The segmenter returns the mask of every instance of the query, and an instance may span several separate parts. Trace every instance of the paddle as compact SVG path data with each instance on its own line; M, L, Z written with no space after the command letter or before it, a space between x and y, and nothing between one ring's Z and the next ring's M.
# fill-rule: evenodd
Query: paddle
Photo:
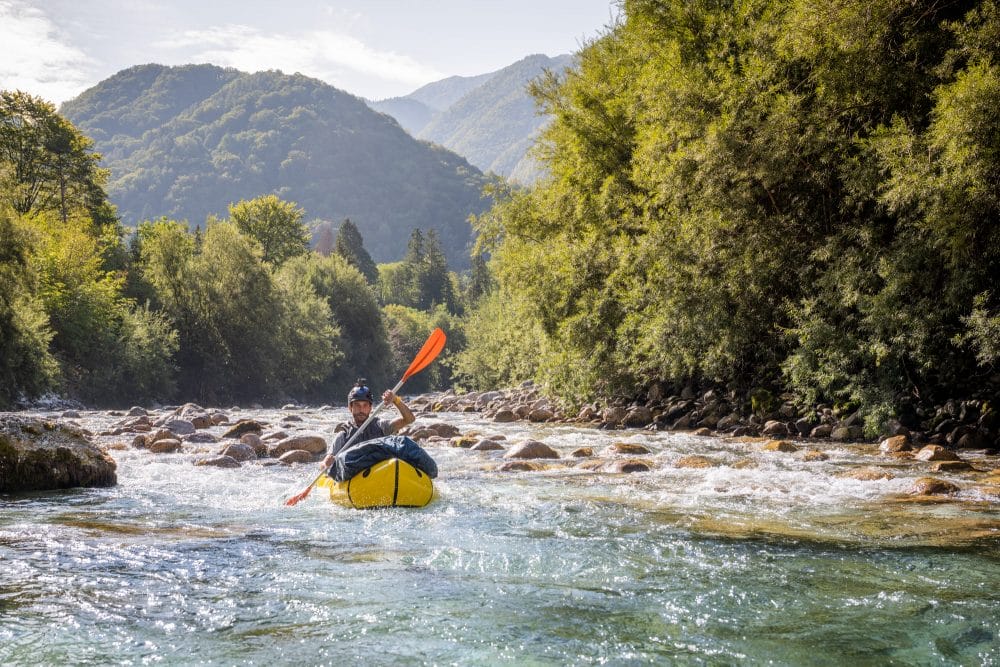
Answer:
M407 379L422 370L432 362L442 350L446 341L445 332L437 327L430 335L396 386L392 390L394 394L398 392ZM315 485L325 473L325 471L317 475L303 491L291 497L285 502L285 506L293 506L308 496ZM364 423L345 444L341 451L347 449L358 435L368 426L385 406L385 402L379 402L378 406L374 408Z

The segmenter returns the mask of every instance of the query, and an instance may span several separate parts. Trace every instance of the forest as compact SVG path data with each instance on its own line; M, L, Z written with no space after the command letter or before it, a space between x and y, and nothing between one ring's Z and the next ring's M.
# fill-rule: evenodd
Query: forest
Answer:
M749 409L783 395L860 410L873 434L891 418L913 421L948 399L981 399L984 411L994 411L1000 391L1000 188L1000 16L995 2L752 0L743 2L626 0L619 21L577 52L572 70L544 75L530 85L539 110L553 119L532 150L548 174L528 189L497 181L486 188L495 205L472 220L477 240L468 272L450 273L434 230L407 230L409 245L402 261L374 265L355 226L345 223L310 252L299 206L269 193L230 204L228 218L210 217L194 230L170 218L146 220L134 232L123 228L104 191L107 180L88 139L43 100L5 91L0 116L0 404L58 387L87 402L278 399L335 400L358 373L386 383L433 325L449 330L449 357L412 392L433 387L495 388L531 379L568 404L644 397L650 387L716 386L731 392Z

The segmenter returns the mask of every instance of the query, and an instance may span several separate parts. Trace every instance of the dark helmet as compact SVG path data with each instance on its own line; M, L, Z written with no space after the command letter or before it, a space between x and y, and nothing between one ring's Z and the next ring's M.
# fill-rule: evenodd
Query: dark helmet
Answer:
M365 379L359 379L354 387L350 391L348 395L348 405L356 401L366 401L374 405L374 398L371 389L365 385Z

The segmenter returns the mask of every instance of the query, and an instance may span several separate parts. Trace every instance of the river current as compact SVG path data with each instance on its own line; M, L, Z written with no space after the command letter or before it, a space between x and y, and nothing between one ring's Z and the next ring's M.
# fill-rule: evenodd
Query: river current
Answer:
M319 490L294 508L282 504L318 472L316 465L269 466L246 462L236 470L191 465L202 453L156 454L134 449L110 450L118 465L117 487L0 497L0 665L76 664L579 664L1000 665L1000 500L956 475L935 474L958 483L964 490L948 501L915 501L906 491L927 468L899 464L892 479L865 481L842 477L845 471L881 462L872 448L840 443L801 443L828 454L824 462L760 449L760 443L689 435L528 424L494 424L473 413L421 415L420 422L446 421L467 432L542 440L564 455L586 445L598 451L615 442L639 443L650 449L651 472L616 474L589 472L558 462L542 472L499 472L502 452L477 452L440 445L427 447L440 469L435 499L427 508L359 511L332 504ZM296 426L328 437L347 410L303 410ZM86 411L76 423L97 433L119 418ZM695 453L716 463L707 468L676 468L674 462ZM228 412L278 424L287 411ZM130 442L131 436L94 438L100 444Z

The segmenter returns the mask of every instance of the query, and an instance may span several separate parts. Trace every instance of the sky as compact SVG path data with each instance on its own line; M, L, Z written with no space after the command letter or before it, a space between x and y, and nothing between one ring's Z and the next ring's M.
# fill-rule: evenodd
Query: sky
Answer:
M620 12L618 0L49 0L0 0L0 89L18 89L60 104L126 67L148 63L171 65L210 63L250 72L272 69L312 76L356 95L376 100L408 94L424 84L454 75L469 76L494 71L534 53L553 56L574 51L603 32Z

